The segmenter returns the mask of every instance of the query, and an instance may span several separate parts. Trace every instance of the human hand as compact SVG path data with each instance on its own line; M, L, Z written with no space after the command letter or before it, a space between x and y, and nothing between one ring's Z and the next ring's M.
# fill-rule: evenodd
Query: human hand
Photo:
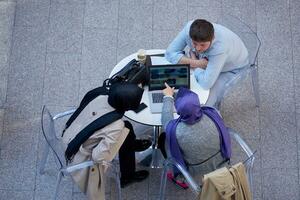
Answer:
M195 53L191 50L190 49L189 54L191 59L196 60L197 58Z
M201 58L203 59L199 59L199 67L203 69L206 69L208 62L209 61L205 58Z
M165 81L165 86L167 87L163 90L163 94L166 96L173 96L174 94L174 92L175 88L173 87L171 88Z
M198 68L206 69L206 67L208 63L208 62L207 60L203 58L204 59L192 59L190 63L191 68L195 68L200 67Z

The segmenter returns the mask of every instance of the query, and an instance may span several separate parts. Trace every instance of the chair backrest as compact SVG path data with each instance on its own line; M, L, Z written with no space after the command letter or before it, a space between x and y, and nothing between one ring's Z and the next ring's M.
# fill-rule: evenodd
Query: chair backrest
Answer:
M235 33L241 38L248 50L249 55L249 59L250 65L255 65L258 53L261 43L258 37L256 32L251 29L250 26L238 18L231 15L223 15L218 19L217 23L223 25L228 28Z
M50 112L47 108L46 106L43 106L41 121L42 127L42 132L47 143L50 147L54 153L55 157L56 164L57 164L59 168L67 167L66 166L66 164L64 154L63 145L61 141L57 136L55 129L54 119Z
M160 200L163 200L165 197L166 177L168 169L173 166L176 166L178 170L182 173L186 180L190 188L195 195L199 195L201 191L201 185L198 184L198 181L195 181L191 174L188 171L172 158L169 158L165 160L163 173L162 173L160 189ZM246 169L247 174L250 187L250 191L253 187L252 180L252 173L254 162L255 156L254 158L254 153L244 140L240 137L238 133L232 129L229 128L229 132L231 137L231 141L232 141L236 142L241 149L247 156L245 160L243 160L243 163Z

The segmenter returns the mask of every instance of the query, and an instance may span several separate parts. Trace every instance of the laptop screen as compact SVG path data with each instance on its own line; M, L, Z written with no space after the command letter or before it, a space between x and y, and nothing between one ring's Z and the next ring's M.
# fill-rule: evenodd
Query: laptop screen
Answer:
M189 65L179 64L175 64L177 65L171 64L173 65L155 65L149 66L149 76L150 74L149 83L149 91L156 90L161 90L165 88L165 87L164 83L167 82L170 86L171 87L175 87L175 89L182 87L190 88L190 67Z

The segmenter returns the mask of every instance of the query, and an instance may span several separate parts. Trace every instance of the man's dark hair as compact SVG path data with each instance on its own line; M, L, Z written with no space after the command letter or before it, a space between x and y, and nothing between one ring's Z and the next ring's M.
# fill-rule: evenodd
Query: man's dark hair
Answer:
M190 29L189 34L192 40L196 41L197 42L203 42L212 41L212 40L214 36L214 30L213 25L209 22L203 19L196 19L191 25Z

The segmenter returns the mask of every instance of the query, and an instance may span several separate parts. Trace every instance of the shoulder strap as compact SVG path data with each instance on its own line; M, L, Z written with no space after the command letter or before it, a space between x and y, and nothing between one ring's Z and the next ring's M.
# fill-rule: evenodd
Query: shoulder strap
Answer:
M102 87L99 87L89 91L83 98L79 106L71 116L66 123L65 127L63 132L67 129L78 116L85 107L93 100L100 95L106 95L108 92L107 88L104 86L100 86Z
M67 162L71 160L72 160L73 156L77 153L81 145L82 144L96 131L101 129L115 121L119 119L121 119L124 114L124 113L117 112L115 109L114 111L107 113L95 120L78 133L73 140L69 143L67 148L65 152L65 155Z

